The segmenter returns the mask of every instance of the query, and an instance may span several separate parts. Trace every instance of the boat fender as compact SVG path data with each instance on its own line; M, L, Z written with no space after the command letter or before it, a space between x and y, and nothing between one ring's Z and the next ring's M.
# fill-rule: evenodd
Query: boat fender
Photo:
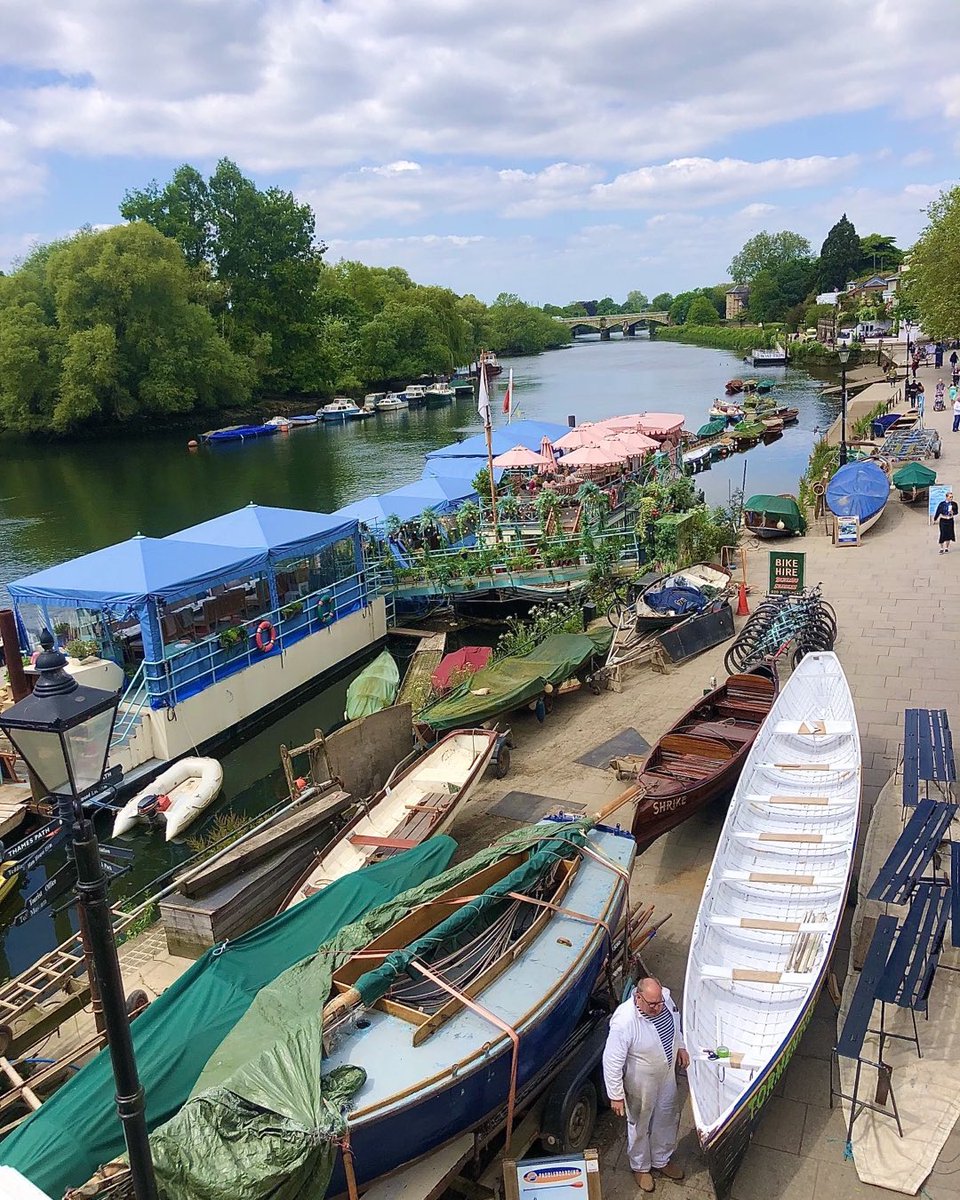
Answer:
M276 640L276 631L271 622L267 620L262 620L257 628L255 638L256 644L259 650L264 653L269 653L274 647Z
M320 599L317 604L317 613L319 621L323 625L329 624L334 619L334 603L332 598L328 595Z

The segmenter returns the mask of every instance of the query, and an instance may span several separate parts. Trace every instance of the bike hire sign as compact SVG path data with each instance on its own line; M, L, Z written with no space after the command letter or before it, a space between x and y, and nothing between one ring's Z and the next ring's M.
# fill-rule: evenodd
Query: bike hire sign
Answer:
M769 556L769 593L784 595L795 595L803 592L805 573L805 556L804 552L780 551L770 551Z

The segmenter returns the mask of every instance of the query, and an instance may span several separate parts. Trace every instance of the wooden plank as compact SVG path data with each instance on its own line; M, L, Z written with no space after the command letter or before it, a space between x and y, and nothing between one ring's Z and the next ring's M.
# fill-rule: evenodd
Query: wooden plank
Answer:
M411 849L420 843L410 839L371 835L355 834L350 836L349 840L352 845L399 850Z
M813 886L816 882L816 877L812 875L795 875L778 873L750 872L748 877L750 882L759 882L793 884L800 886Z
M768 971L738 968L733 968L730 975L734 981L769 983L780 983L783 974L778 971Z
M772 795L768 797L757 797L762 802L777 805L793 805L826 806L830 805L830 797L821 795L800 797L787 795Z
M364 1200L436 1200L446 1189L450 1176L456 1173L473 1156L474 1142L472 1133L463 1134L440 1149L403 1168L398 1172L373 1184L364 1194Z

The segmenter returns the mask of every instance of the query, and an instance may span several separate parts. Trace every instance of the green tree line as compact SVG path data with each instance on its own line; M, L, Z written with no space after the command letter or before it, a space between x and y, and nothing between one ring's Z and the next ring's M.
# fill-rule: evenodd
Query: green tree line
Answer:
M219 410L236 410L265 397L324 396L408 383L424 374L449 374L474 360L482 348L512 354L537 352L568 343L569 331L541 309L504 293L491 305L444 288L417 285L402 268L373 268L357 262L325 263L312 210L281 189L259 190L230 160L222 160L208 180L186 164L166 183L128 192L119 209L126 223L101 231L85 229L69 240L38 247L9 275L0 276L0 431L67 434L102 427L177 420L199 412L214 424Z

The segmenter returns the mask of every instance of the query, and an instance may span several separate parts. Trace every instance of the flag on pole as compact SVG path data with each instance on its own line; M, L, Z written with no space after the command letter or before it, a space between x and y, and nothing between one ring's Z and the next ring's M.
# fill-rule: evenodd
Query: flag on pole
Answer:
M486 377L486 373L482 359L478 364L479 374L478 412L486 428L491 425L491 409Z
M507 415L509 424L512 418L512 408L513 386L512 367L509 372L509 379L503 402L503 413Z

